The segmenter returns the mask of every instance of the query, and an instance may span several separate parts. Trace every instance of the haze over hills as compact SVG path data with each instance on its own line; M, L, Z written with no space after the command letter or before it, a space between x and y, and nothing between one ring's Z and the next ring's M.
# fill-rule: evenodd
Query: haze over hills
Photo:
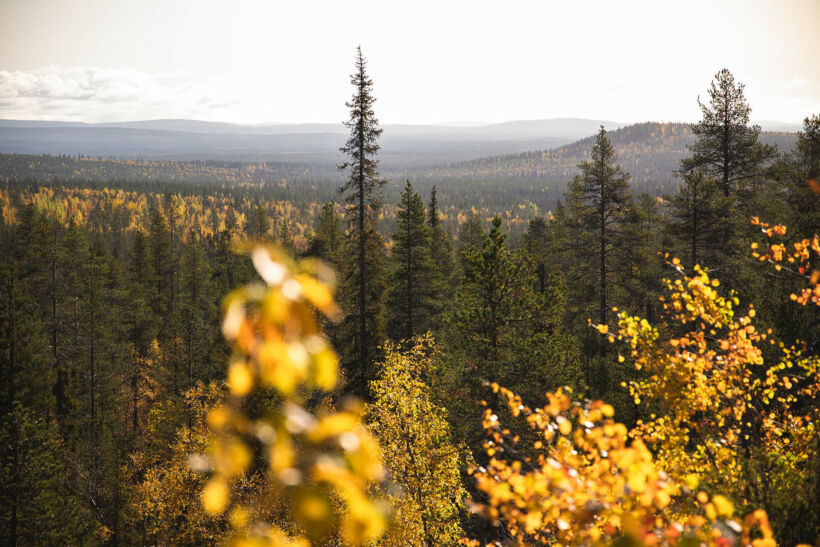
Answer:
M612 133L616 147L638 140L644 142L639 146L632 144L625 152L626 167L634 169L637 181L653 178L668 179L671 168L682 156L691 137L681 132L685 124L663 124L670 129L666 133L642 132L635 125L627 134L618 132L625 124L611 121L573 118L558 118L545 120L523 120L481 125L434 125L386 124L381 139L380 157L382 170L395 176L477 178L533 177L566 178L589 146L587 142L571 147L575 142L593 135L602 124ZM205 160L295 163L311 166L311 172L335 178L335 166L343 160L339 150L347 136L343 124L276 124L245 125L182 119L159 119L129 122L95 123L22 120L0 120L0 152L26 154L61 154L124 159ZM781 131L796 131L800 126L766 121L766 126ZM648 142L662 134L659 142ZM556 149L554 153L544 155L544 151Z
M346 128L341 124L283 124L241 125L191 120L159 120L90 124L75 122L51 122L3 119L0 123L0 152L32 154L44 153L112 157L127 159L207 159L257 161L299 161L331 169L343 159L339 151L346 138ZM624 124L599 120L556 119L552 120L518 121L478 126L459 126L386 124L382 136L380 157L384 169L401 171L429 167L486 156L552 148L573 142L592 133L602 124L613 129Z
M25 162L10 161L7 155L0 163L0 176L37 179L85 177L92 180L123 179L182 180L189 176L192 182L285 180L336 186L341 175L336 168L343 158L338 150L346 138L343 124L270 124L251 126L189 120L164 120L95 124L14 120L0 120L0 153L63 155L126 159L198 161L197 165L141 162L139 166L121 162L84 163L36 161L37 168L27 168ZM409 178L427 185L439 180L454 191L464 191L468 180L472 192L479 189L515 193L543 206L559 198L567 182L578 173L577 164L589 157L595 133L602 124L606 126L622 167L631 174L633 189L658 195L672 191L679 183L674 173L694 139L688 124L650 122L625 126L616 122L566 118L547 120L516 121L478 126L385 125L379 154L382 174L394 182ZM795 145L796 133L781 131L763 131L761 140L787 151ZM767 122L767 127L799 130L799 126ZM235 161L248 162L248 166L230 164Z

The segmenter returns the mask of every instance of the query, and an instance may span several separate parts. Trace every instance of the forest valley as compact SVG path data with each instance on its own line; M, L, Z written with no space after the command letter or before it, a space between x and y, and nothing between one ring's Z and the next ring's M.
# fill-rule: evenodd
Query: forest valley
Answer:
M714 76L674 191L664 196L636 195L603 127L590 143L589 155L549 216L465 208L440 209L435 185L423 197L408 179L395 203L385 204L378 164L379 134L371 82L360 50L356 58L340 200L297 206L285 187L275 195L250 182L200 184L127 181L85 184L4 177L0 190L2 262L0 266L0 541L6 545L540 545L791 545L820 543L820 307L820 206L820 114L807 117L793 149L785 154L760 139L741 85L725 68ZM508 240L511 217L519 228Z

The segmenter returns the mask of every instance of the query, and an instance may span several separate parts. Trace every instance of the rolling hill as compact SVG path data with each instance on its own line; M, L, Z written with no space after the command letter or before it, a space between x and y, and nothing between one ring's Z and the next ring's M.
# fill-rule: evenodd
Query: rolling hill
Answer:
M694 142L694 137L688 124L647 122L619 128L607 134L616 150L619 162L632 177L631 184L639 191L658 193L668 191L669 187L677 184L674 173L679 166L681 159L690 154L686 147ZM549 150L500 155L451 164L423 172L424 176L439 179L482 180L536 179L548 183L570 181L579 171L576 165L589 158L595 137L590 136L573 143ZM796 133L766 131L761 133L761 140L766 143L776 145L780 151L790 150L796 143Z
M280 162L305 162L331 169L343 159L338 149L345 141L347 129L341 124L280 124L242 125L191 120L152 120L133 122L89 124L74 122L51 122L20 120L0 120L0 152L28 154L63 154L126 159L275 161ZM571 119L517 121L469 127L459 126L386 124L381 140L381 158L384 169L401 171L424 168L486 156L552 148L573 142L590 134L602 123L611 128L621 127L619 123L596 120Z

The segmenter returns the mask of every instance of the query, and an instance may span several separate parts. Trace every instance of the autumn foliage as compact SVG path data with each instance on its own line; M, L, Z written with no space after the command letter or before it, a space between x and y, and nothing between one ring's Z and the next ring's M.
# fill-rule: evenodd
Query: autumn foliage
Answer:
M316 262L306 261L296 264L277 251L258 247L252 254L255 267L267 285L255 284L240 289L228 296L223 327L225 336L232 342L234 351L227 378L230 395L225 403L210 411L207 420L216 437L207 452L214 475L201 491L205 511L216 516L227 511L234 530L233 539L236 545L307 545L336 537L349 544L362 544L377 537L385 527L385 513L367 491L370 483L382 477L382 468L377 445L360 421L360 408L355 402L344 403L339 410L310 409L309 395L333 389L337 381L337 358L318 330L317 311L332 318L339 314L332 297L332 274ZM257 465L265 468L268 482L255 499L237 504L233 495ZM271 522L256 517L269 499L286 499L287 509L280 521ZM247 412L254 398L268 394L272 403L255 417Z

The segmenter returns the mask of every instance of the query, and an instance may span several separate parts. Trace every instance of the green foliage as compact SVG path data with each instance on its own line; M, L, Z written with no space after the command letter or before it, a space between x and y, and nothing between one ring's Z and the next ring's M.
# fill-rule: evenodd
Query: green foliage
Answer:
M450 363L445 388L455 420L461 427L460 434L474 441L477 408L473 402L482 399L484 381L502 381L539 401L546 389L563 385L580 385L580 376L577 348L572 336L564 330L563 321L566 289L560 276L552 275L542 291L534 262L527 251L511 251L505 244L506 235L501 230L501 219L496 217L480 251L473 250L465 253L466 271L448 322L447 337Z
M342 364L347 373L349 390L366 398L368 386L373 377L373 362L378 356L377 348L382 343L384 328L384 301L386 289L384 267L386 254L382 237L376 231L376 218L382 204L381 187L386 183L378 175L378 160L374 159L379 149L378 140L381 133L373 108L372 81L366 73L366 61L358 47L355 72L350 77L355 90L353 98L346 104L350 110L350 119L344 124L350 131L350 136L341 150L349 159L339 168L349 170L349 177L339 190L343 195L349 222L341 291L343 308L348 314L342 327L343 338L347 343L342 348Z
M413 189L411 184L408 180L397 213L398 226L392 237L393 245L390 254L390 279L388 297L389 320L387 325L388 333L392 339L398 341L412 338L428 328L437 311L437 303L434 299L434 264L431 257L431 230L425 224L426 213L421 198Z
M760 126L749 126L749 117L751 110L744 96L744 84L735 82L734 77L728 69L723 69L714 75L709 91L709 105L697 100L703 116L700 122L691 127L697 140L690 148L692 156L681 161L681 172L702 170L716 179L719 187L726 198L734 194L745 184L762 175L764 166L776 156L776 149L759 142Z
M721 244L730 212L730 202L723 195L715 180L701 171L694 170L682 175L683 183L675 194L666 198L670 217L667 228L677 240L676 250L680 250L679 255L689 260L690 267L697 265L713 268L720 264Z

